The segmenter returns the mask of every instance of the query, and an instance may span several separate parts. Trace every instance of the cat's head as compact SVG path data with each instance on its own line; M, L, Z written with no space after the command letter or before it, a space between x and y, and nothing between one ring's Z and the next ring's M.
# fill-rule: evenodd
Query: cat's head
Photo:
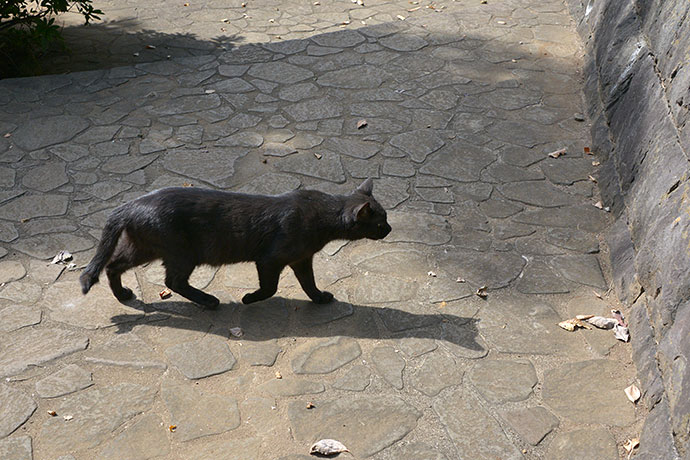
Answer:
M357 238L382 239L390 233L391 228L387 221L387 215L383 207L372 197L373 183L372 179L366 179L354 192L350 197L350 206L348 206L348 210L351 223L350 232L353 239Z

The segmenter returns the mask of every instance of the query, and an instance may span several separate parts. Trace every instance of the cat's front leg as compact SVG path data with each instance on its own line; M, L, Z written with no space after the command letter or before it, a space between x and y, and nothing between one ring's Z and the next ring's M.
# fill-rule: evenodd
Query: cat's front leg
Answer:
M316 286L314 278L312 262L312 257L310 257L290 265L304 291L314 303L323 304L331 302L334 297L332 293L325 291L320 291Z

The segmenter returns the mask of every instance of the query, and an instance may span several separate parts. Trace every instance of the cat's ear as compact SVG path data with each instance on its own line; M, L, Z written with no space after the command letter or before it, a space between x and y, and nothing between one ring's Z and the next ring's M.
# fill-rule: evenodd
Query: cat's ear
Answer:
M365 202L355 208L354 211L355 221L360 221L365 220L369 218L371 214L371 208L369 202Z
M371 178L367 178L355 191L363 194L367 196L371 196L372 195L373 185L373 181Z

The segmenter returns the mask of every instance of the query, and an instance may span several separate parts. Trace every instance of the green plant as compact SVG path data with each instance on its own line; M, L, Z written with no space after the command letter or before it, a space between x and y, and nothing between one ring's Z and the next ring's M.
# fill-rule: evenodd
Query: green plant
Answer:
M35 73L39 67L39 59L54 46L64 48L64 43L59 26L55 24L55 16L60 13L66 12L74 9L84 16L86 25L93 20L100 20L99 14L104 14L101 10L94 8L91 0L0 0L0 62L0 77L17 76Z

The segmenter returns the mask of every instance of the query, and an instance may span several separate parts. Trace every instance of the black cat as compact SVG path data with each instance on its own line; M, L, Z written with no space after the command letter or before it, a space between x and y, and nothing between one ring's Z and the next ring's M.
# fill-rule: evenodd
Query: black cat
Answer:
M372 196L373 181L368 178L350 196L331 195L317 191L301 190L275 196L252 195L195 188L166 188L152 192L116 208L108 219L96 254L79 278L84 295L97 281L100 273L105 267L112 293L121 301L133 298L133 292L121 284L121 274L130 268L161 258L166 270L165 285L187 299L209 308L216 308L220 300L189 285L188 279L196 265L205 264L214 266L247 261L255 261L261 288L244 296L242 302L246 304L266 299L275 294L281 271L289 264L304 290L314 303L328 303L334 295L316 288L312 266L312 256L332 240L382 239L392 230L386 219L386 212Z

